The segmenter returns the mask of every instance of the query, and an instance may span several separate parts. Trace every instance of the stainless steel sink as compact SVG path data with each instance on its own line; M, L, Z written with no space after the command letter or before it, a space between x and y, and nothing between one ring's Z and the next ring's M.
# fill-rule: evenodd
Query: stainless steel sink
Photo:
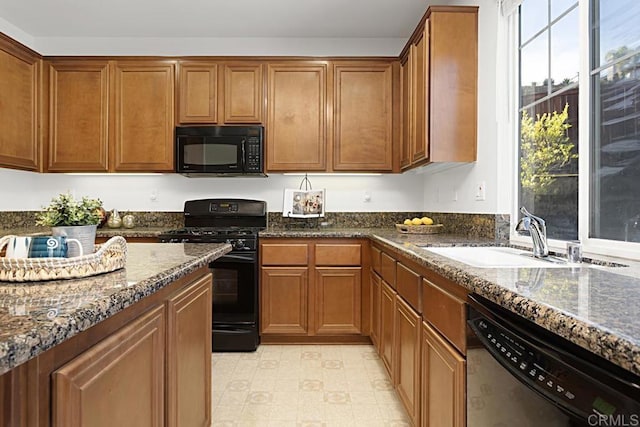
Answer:
M422 246L422 249L477 268L570 268L577 265L567 263L565 259L551 256L543 258L536 258L529 252L509 247L426 247Z

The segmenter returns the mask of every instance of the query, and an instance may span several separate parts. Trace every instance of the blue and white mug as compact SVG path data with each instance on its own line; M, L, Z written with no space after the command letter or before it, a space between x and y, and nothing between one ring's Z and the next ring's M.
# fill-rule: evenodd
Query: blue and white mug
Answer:
M29 250L31 242L31 237L27 236L9 236L6 248L6 258L27 258L29 255Z
M66 236L35 236L31 238L31 244L29 248L29 258L50 257L67 257L68 253L68 245L73 244L77 245L80 257L83 253L82 246L79 240L71 238L67 238Z

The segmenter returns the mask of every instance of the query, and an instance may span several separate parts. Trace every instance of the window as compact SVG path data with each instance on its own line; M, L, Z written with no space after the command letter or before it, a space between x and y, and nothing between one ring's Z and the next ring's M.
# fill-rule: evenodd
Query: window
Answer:
M640 2L636 0L593 1L591 16L591 36L592 62L590 71L592 94L592 135L590 183L590 237L621 241L640 242L640 25Z
M535 0L526 0L521 4L520 41L520 170L519 204L547 221L548 238L567 240L578 238L578 115L579 29L577 1Z
M589 241L640 242L640 24L640 2L635 0L525 0L520 5L519 68L519 148L520 152L518 198L518 205L547 220L549 239ZM581 36L588 35L589 42L581 44ZM579 118L582 122L579 135Z

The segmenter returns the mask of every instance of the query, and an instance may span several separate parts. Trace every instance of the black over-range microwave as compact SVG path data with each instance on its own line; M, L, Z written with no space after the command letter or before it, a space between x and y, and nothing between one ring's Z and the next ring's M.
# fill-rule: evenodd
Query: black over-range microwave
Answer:
M176 128L176 139L175 162L176 172L187 176L226 175L264 175L263 142L263 126L185 126Z

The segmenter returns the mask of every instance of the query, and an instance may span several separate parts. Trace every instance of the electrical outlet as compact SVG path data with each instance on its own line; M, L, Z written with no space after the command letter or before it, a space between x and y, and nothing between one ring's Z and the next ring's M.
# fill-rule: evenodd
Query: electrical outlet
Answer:
M154 202L158 200L158 194L157 190L152 190L150 194L150 200Z
M370 202L371 200L371 196L369 192L367 191L365 191L363 197L363 201L366 202Z
M486 181L482 181L477 184L476 189L475 201L482 201L486 200Z

